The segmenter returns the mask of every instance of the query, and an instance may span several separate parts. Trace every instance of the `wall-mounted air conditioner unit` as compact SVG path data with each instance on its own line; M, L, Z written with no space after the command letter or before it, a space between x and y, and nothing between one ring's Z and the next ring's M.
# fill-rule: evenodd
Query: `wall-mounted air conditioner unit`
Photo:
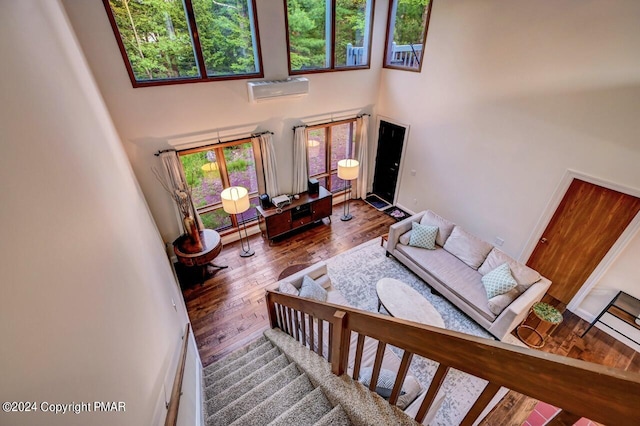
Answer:
M276 99L299 97L309 94L309 79L302 77L297 77L281 80L272 80L247 82L249 101L253 103Z

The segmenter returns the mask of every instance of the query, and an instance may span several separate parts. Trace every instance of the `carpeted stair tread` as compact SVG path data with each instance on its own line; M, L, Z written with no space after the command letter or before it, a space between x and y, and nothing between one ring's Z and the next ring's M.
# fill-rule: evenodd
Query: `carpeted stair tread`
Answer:
M336 405L330 412L326 414L319 420L313 426L349 426L352 424L349 419L346 413L340 405Z
M221 359L215 362L210 364L204 368L204 376L206 376L234 361L267 342L269 342L263 334L262 336L245 346L240 348Z
M207 419L207 426L224 426L230 424L249 412L262 402L273 396L275 390L280 390L277 393L288 387L293 382L302 377L308 382L308 379L302 375L293 363L273 376L269 378L242 396ZM272 403L265 408L264 412L271 410ZM263 417L263 412L258 412L257 418ZM262 424L267 424L271 419ZM277 417L278 413L272 417Z
M268 341L248 352L226 365L221 367L216 370L205 375L205 386L207 386L227 375L234 370L242 367L250 362L257 357L264 354L272 349L273 345Z
M316 388L311 392L306 395L294 405L269 424L269 426L311 425L312 425L320 419L326 414L332 410L332 406L320 388Z
M207 396L208 399L206 403L207 412L210 417L224 407L240 397L264 381L289 365L290 363L285 355L282 354L267 364L249 375L243 379L224 390L225 391L212 397Z
M286 386L273 393L269 398L254 406L252 409L232 423L233 426L256 426L268 424L296 404L307 394L314 390L313 386L306 375L302 374Z
M253 372L265 365L280 355L281 352L276 348L272 347L268 352L257 356L251 361L232 371L217 380L213 381L209 378L205 378L206 394L207 392L208 397L214 396L231 385L236 383Z

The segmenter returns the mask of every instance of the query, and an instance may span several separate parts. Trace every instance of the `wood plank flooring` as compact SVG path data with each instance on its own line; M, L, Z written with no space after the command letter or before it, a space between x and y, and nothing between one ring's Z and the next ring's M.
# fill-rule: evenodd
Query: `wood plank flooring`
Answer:
M230 267L218 272L201 286L197 285L182 290L204 367L258 337L268 326L267 314L264 305L264 291L275 283L279 274L288 266L325 260L360 244L387 233L394 220L361 201L351 201L351 209L354 219L343 223L339 218L342 214L342 205L334 206L331 225L327 223L308 228L270 246L259 234L250 237L251 247L257 252L252 258L239 258L239 242L225 246L216 263ZM640 357L638 353L597 328L593 328L585 338L579 337L589 324L570 312L566 310L563 322L543 347L544 351L626 370L640 372ZM484 424L522 424L521 418L526 419L535 401L511 391L499 406L494 409L490 423ZM565 306L547 295L544 300L564 310Z

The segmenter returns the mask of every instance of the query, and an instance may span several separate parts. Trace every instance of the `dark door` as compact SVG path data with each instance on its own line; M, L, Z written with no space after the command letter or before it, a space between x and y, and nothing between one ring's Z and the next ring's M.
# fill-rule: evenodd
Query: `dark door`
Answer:
M377 153L375 167L373 186L373 193L389 203L393 204L398 177L404 139L406 128L384 121L380 122Z
M576 179L574 179L548 225L527 264L552 281L549 294L567 305L640 210L640 199L626 194Z

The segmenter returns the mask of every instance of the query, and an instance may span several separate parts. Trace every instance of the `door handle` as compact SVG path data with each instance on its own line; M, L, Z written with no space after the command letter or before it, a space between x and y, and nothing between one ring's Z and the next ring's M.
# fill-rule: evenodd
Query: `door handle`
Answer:
M543 244L547 243L548 240L547 239L543 237L544 238L541 238L539 242Z

